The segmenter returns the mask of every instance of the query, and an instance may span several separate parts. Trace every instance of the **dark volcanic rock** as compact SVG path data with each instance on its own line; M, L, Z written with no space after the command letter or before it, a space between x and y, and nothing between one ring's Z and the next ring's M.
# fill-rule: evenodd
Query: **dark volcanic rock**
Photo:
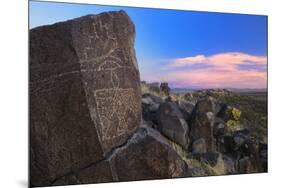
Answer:
M173 141L180 145L185 149L189 148L188 147L189 141L188 132L189 134L189 129L186 121L185 120L183 115L176 104L172 102L163 102L165 103L161 103L158 112L157 116L158 120L157 130L159 130L162 134L166 136Z
M157 112L159 108L161 102L162 104L163 100L159 97L149 94L143 94L142 97L142 116L144 120L149 122L149 121L155 124L158 124L157 119Z
M182 100L180 100L179 103L179 108L183 114L186 121L188 121L193 110L195 106L193 103Z
M250 139L246 133L248 131L244 130L239 131L235 132L231 135L223 136L223 141L221 144L221 148L220 146L219 151L230 156L232 156L232 158L236 160L237 166L236 164L237 172L241 173L262 172L267 170L261 165L265 164L262 162L268 160L262 160L262 156L260 150L258 150L258 146Z
M201 153L193 154L193 157L198 160L204 163L211 165L213 167L217 165L217 163L222 162L222 155L220 153L216 152L209 152L205 153Z
M260 158L261 166L262 167L264 172L267 172L268 170L268 163L267 165L268 157L268 149L267 144L260 143L259 146L259 154Z
M203 138L199 138L201 139L198 139L194 141L193 140L192 147L192 153L206 153L207 149L206 148L206 143L204 139Z
M170 90L170 88L167 82L163 82L160 84L160 88L161 92L162 92L167 96L169 96L171 88Z
M135 31L133 23L124 11L119 11L86 16L72 20L30 30L30 138L31 186L48 185L57 178L84 168L91 164L101 160L114 148L124 143L140 124L141 116L141 102L140 81L134 48ZM85 183L89 180L80 180Z
M217 137L221 136L225 134L225 128L226 126L224 121L220 118L215 117L214 123L213 134L216 138Z
M168 143L164 137L158 132L151 128L148 127L144 128L140 128L133 136L126 145L122 147L117 149L109 159L113 169L117 170L116 171L115 175L119 181L143 180L152 179L158 179L190 176L187 165L173 149Z
M170 145L166 139L158 131L146 126L142 126L121 146L116 148L103 160L97 163L91 164L87 167L78 170L65 176L57 178L52 185L78 184L107 182L118 181L131 181L136 180L159 179L181 177L186 177L190 176L189 168L186 164Z
M192 142L198 139L202 138L204 139L206 143L206 147L207 151L214 151L215 149L215 140L213 136L213 129L215 116L214 115L214 103L210 100L200 100L202 101L198 101L193 111L189 122L191 130L190 131L190 137L192 141Z
M110 182L114 181L114 178L112 174L113 174L111 170L110 164L108 161L104 160L96 164L92 164L87 167L66 175L67 176L60 177L56 179L52 185L57 185L55 186L64 185L85 184L95 183L99 183Z
M184 110L189 114L191 114L195 106L193 103L182 100L180 100L179 103L179 107Z
M163 102L163 99L157 96L153 95L149 93L144 94L142 95L142 99L150 98L153 102L154 104L156 104L154 103L159 104Z
M228 121L229 119L233 119L232 109L233 109L232 107L226 104L222 104L220 109L217 114L217 116L221 118L225 121Z
M254 167L249 157L247 156L244 157L238 160L237 167L238 169L238 173L244 174L247 173L251 173L256 172Z
M228 156L224 155L223 154L222 159L224 163L225 171L226 174L236 174L237 172L236 168L235 167L235 160L232 158Z

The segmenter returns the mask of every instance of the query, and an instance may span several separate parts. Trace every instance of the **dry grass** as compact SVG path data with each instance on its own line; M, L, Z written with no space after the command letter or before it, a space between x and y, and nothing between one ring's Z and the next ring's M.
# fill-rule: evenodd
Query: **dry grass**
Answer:
M158 92L151 90L149 86L145 84L141 84L141 93L144 94L149 93L155 96L157 96L163 99L165 99L167 97L164 93L160 92Z
M226 168L223 161L220 155L220 158L216 166L212 167L210 164L196 160L197 159L192 158L191 153L186 152L182 147L170 140L168 140L169 143L172 147L178 154L186 163L189 167L194 168L202 169L203 173L197 174L194 176L212 176L225 175L226 173Z
M143 84L142 82L141 87L141 93L144 94L149 93L155 96L157 96L164 100L165 98L166 100L167 96L166 94L162 92L158 92L154 91L146 84ZM178 101L183 99L183 95L177 95L172 93L171 92L169 96L171 97L172 101Z

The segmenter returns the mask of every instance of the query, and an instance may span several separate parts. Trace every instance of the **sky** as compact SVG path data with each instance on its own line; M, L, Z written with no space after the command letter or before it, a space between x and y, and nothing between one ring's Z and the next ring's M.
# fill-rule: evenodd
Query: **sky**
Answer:
M187 88L191 89L214 88L267 88L267 17L258 15L232 14L191 11L170 10L142 8L136 8L82 4L59 3L51 2L30 1L30 7L29 26L31 29L39 26L52 24L57 22L71 19L89 14L96 14L107 11L125 10L134 23L136 28L135 49L140 70L141 80L149 82L168 82L172 88Z

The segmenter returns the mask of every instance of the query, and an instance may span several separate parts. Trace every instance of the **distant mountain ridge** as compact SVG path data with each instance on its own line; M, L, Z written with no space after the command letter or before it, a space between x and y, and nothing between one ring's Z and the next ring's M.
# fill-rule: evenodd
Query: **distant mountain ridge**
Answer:
M216 88L218 89L214 89L215 90L227 90L233 92L267 92L267 88ZM211 90L209 89L211 88L198 88L194 89L188 88L171 88L171 92L174 93L187 93L195 91L204 90ZM214 90L212 89L211 89L212 90Z

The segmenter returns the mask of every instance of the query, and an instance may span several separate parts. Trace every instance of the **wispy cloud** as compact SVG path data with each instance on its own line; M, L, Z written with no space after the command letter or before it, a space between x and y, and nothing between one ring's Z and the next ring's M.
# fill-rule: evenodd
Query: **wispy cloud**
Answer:
M161 72L150 77L156 81L158 75L165 75L164 80L174 84L172 85L175 87L190 87L213 88L265 88L267 81L267 56L257 56L249 54L238 52L229 52L225 53L221 53L215 54L209 56L201 55L172 59L168 61L165 67L164 72Z
M238 65L242 65L246 63L252 63L256 65L266 65L267 61L267 57L265 56L256 56L244 53L236 52L229 52L225 53L221 53L208 56L203 55L199 55L188 57L172 59L170 65L172 67L183 67L192 65L197 64L201 64L212 65L216 67L216 69L229 70L236 70Z

